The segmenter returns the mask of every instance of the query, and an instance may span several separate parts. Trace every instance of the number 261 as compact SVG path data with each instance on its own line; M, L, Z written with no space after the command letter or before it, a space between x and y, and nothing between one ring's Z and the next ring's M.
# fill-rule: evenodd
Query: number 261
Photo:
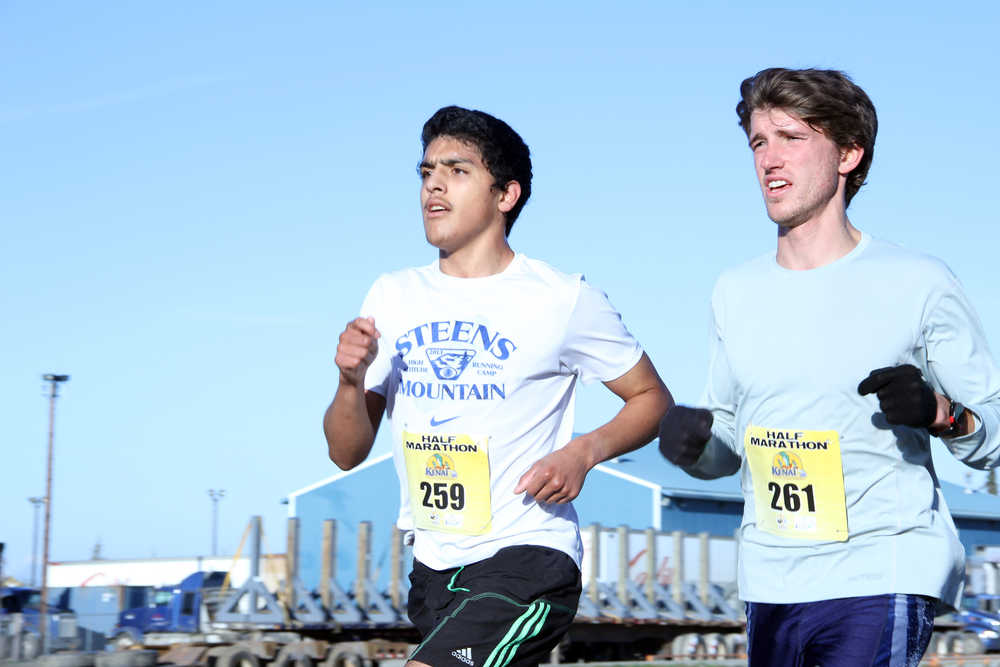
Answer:
M801 508L801 495L805 495L807 512L816 512L813 488L811 484L804 487L800 490L797 485L793 483L779 484L775 482L769 482L768 489L771 493L771 508L778 510L784 509L790 512L798 512Z

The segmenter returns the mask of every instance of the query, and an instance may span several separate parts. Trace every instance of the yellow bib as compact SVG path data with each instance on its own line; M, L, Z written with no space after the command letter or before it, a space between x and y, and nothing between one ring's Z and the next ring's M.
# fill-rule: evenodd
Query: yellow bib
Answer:
M488 449L488 437L479 438L464 434L428 433L411 433L403 430L402 439L412 514L417 527L425 530L472 535L484 534L490 530L492 514Z
M845 494L839 436L836 431L799 431L749 426L745 434L745 451L751 474L756 508L756 524L759 529L780 536L803 539L845 541L848 537Z

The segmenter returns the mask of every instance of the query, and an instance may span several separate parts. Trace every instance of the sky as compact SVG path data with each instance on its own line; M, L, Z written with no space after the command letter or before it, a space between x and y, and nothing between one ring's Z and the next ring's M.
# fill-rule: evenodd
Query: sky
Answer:
M881 125L869 180L848 209L853 224L870 234L943 258L960 278L980 315L993 351L1000 349L1000 293L997 289L996 159L1000 146L996 2L816 3L663 2L357 3L336 2L88 3L0 0L0 313L0 541L7 542L6 572L27 580L32 566L33 496L44 496L48 403L43 373L70 374L57 405L51 547L52 561L88 560L98 544L103 558L208 555L211 551L211 489L225 489L219 508L219 551L233 553L251 514L264 517L266 550L283 551L287 494L337 472L327 455L320 419L336 388L336 339L379 273L432 262L437 254L424 240L418 198L421 124L448 103L485 110L508 121L530 144L534 165L533 194L510 235L514 249L585 277L608 294L680 403L696 403L706 375L710 291L721 270L774 249L775 226L766 216L735 110L740 80L768 66L844 69L870 94ZM598 383L579 392L575 429L590 431L617 412L619 401ZM934 458L942 479L983 484L939 447ZM374 451L386 451L385 427Z

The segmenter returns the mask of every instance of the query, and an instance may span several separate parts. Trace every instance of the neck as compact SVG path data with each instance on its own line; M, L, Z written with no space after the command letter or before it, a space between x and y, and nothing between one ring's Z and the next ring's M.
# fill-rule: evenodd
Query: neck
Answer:
M515 255L504 237L500 243L482 247L467 247L454 252L439 249L439 267L442 273L455 277L466 278L477 278L490 276L500 273L509 266Z
M861 240L861 232L853 226L845 213L835 218L817 218L793 227L779 227L776 259L779 265L786 269L797 270L811 270L831 263L850 253Z

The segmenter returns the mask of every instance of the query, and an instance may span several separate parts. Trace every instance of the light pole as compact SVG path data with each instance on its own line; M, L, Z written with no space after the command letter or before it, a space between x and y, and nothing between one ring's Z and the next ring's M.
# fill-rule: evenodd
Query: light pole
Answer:
M38 557L38 540L39 518L39 511L40 507L45 501L44 497L31 497L27 499L33 506L33 529L32 546L31 577L30 584L32 588L36 587L38 583L37 575Z
M225 496L225 489L209 489L207 493L212 501L212 555L217 556L217 538L218 516L218 502Z
M48 605L47 600L48 595L47 584L47 567L49 560L50 530L52 499L52 482L55 406L59 384L70 380L69 375L46 374L42 377L49 385L49 422L47 456L45 506L42 570L41 597L39 626L40 644L44 652L47 648Z

